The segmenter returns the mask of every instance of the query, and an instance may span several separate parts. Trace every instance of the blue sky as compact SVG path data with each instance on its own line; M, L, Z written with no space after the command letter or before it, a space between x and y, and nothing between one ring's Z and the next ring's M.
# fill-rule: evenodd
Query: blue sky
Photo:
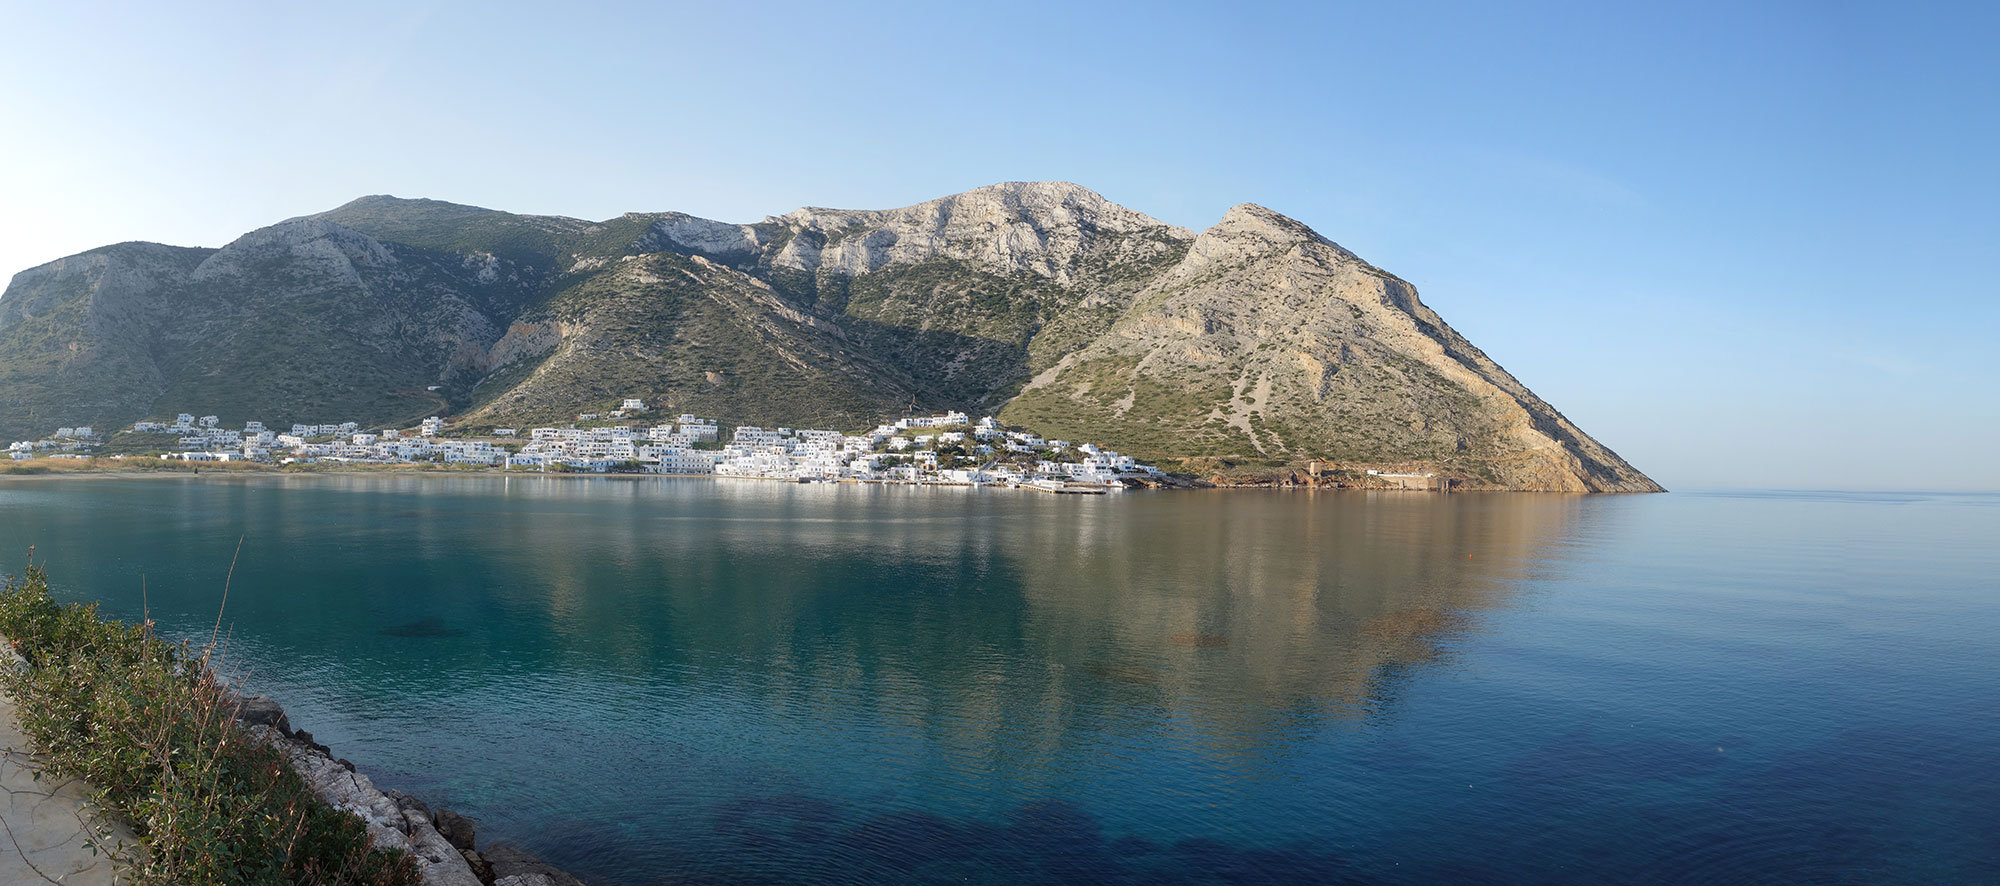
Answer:
M252 228L377 192L590 218L667 208L740 222L806 205L870 208L904 205L1000 180L1069 179L1170 222L1200 230L1237 202L1258 202L1295 217L1407 280L1452 324L1591 433L1670 487L2000 488L1995 245L2000 242L2000 64L1991 50L2000 4L1564 4L727 4L546 7L497 3L101 5L0 2L0 170L0 275L119 239L217 246Z

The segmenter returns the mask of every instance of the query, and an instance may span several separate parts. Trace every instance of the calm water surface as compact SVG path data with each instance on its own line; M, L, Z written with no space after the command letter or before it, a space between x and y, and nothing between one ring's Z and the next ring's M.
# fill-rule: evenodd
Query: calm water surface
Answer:
M1994 882L2000 864L2000 497L1976 495L1740 494L1592 497L1215 491L1067 498L1001 491L810 486L689 479L204 477L0 481L0 549L11 572L34 544L62 594L132 620L146 603L166 631L206 638L238 537L245 539L227 607L230 666L378 781L472 814L484 840L515 841L596 883L1266 883L1492 881Z

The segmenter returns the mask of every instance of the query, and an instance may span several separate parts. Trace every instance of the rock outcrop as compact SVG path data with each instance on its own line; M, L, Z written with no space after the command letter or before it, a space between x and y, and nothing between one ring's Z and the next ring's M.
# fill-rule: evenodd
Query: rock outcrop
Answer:
M285 713L276 702L263 696L234 697L237 719L255 739L276 748L322 801L360 818L377 848L403 850L413 857L427 886L581 886L581 882L518 848L501 844L478 850L474 822L448 809L433 809L421 800L394 790L383 791L348 761L334 758L327 746L316 743L310 733L293 730Z
M439 833L425 810L414 804L405 805L376 787L367 776L354 771L308 741L301 741L267 725L247 726L253 737L279 750L320 799L361 819L377 848L405 850L416 860L426 886L480 886L481 882L472 871L464 855Z
M506 844L497 844L488 848L485 853L491 864L496 878L494 886L582 886L582 882L566 873L542 862L531 854Z
M1098 244L1147 233L1168 240L1191 240L1192 233L1110 202L1089 189L1066 182L1008 182L899 209L866 211L806 207L769 221L783 230L783 244L768 261L775 267L812 272L827 270L851 277L877 271L891 264L916 265L941 259L962 262L999 275L1026 273L1066 283Z

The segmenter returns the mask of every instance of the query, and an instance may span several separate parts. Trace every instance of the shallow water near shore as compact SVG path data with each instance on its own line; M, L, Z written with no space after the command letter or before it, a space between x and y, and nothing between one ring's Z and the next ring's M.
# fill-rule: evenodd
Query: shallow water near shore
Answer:
M206 640L239 537L243 539L225 615L228 666L377 781L473 815L485 840L514 841L594 883L1274 883L1493 880L1981 882L2000 869L2000 497L1946 494L1747 493L1601 497L1212 491L1061 497L997 490L827 486L690 478L205 476L0 481L0 566L15 573L34 544L61 596Z

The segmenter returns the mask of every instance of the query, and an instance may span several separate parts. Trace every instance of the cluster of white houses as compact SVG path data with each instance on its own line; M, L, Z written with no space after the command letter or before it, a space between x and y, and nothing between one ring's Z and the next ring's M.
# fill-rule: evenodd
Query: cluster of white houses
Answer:
M269 462L392 463L437 462L518 470L608 472L620 470L800 481L1023 486L1051 491L1098 491L1122 487L1124 479L1159 474L1156 468L1090 444L1044 439L1032 433L1003 428L990 416L973 421L962 411L904 418L857 435L828 430L735 426L726 444L717 421L684 414L671 423L533 428L523 438L518 428L495 428L486 439L442 437L445 422L433 416L408 435L397 430L365 431L356 423L293 425L286 434L252 421L239 430L222 428L218 417L180 414L174 422L142 421L131 427L132 432L177 435L178 448L163 457L206 462L245 460ZM16 459L30 457L39 449L87 450L98 442L89 428L64 428L51 440L17 443L10 449ZM612 414L624 419L648 412L642 400L628 400Z
M531 430L529 443L505 461L510 468L606 471L621 465L638 465L655 473L698 474L808 482L864 482L975 485L1023 485L1055 491L1121 487L1126 477L1159 474L1156 468L1087 443L1073 447L1066 441L1043 439L1031 433L1003 429L991 416L973 422L965 413L952 412L905 418L858 435L832 430L736 425L727 444L720 444L720 427L712 420L682 414L677 422L649 427L539 428Z
M7 450L9 457L15 460L24 460L35 457L38 453L50 457L84 458L87 451L94 448L100 442L90 426L62 427L49 437L38 441L20 441L10 444Z

